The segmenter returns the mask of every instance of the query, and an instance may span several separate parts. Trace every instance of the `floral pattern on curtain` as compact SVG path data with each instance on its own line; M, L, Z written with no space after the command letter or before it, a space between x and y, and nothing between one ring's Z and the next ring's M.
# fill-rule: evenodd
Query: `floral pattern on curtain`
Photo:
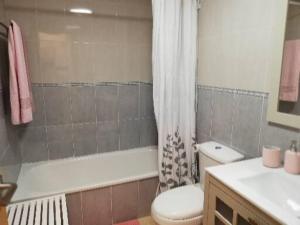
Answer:
M160 190L163 191L193 182L193 177L192 168L194 164L195 124L196 63L197 35L197 0L152 0L153 10L153 53L152 57L153 65L153 94L155 115L158 129L158 160L160 184Z

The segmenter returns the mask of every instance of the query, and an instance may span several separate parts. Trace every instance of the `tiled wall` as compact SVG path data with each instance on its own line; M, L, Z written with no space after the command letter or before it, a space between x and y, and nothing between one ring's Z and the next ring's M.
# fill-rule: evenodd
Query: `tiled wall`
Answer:
M5 17L0 19L7 22L11 19L15 20L21 27L26 41L36 110L33 123L18 128L17 142L21 147L22 162L32 162L93 154L157 144L156 126L153 114L152 89L152 68L151 63L152 41L152 11L151 0L90 0L86 1L70 0L55 1L43 0L1 0ZM92 15L73 14L68 11L72 8L87 8L93 11Z
M300 10L298 5L296 5L290 4L289 7L288 11L288 15L286 27L286 39L288 40L292 40L299 39L300 37L300 30L299 26L300 22L300 15L299 17Z
M291 140L296 140L300 141L300 131L268 123L266 119L266 114L268 98L268 94L259 92L252 92L239 90L211 87L198 85L198 101L197 124L197 137L199 143L210 140L218 141L234 148L244 154L249 158L256 157L261 155L261 149L263 145L275 145L281 147L284 151L289 147Z
M281 51L282 43L276 38L284 34L284 30L287 0L276 1L272 0L250 0L230 0L224 1L216 0L202 1L199 17L199 51L198 79L200 84L204 85L258 91L268 92L269 85L269 78L271 78L273 68L278 56L279 48Z
M122 82L137 81L152 82L151 70L152 22L151 0L90 0L86 1L72 0L4 0L7 21L13 18L21 27L24 33L29 54L32 82L37 83L104 82ZM90 15L76 14L68 12L72 8L79 8L88 8L94 12Z
M67 196L67 202L69 221L69 225L110 225L150 215L151 213L151 204L155 197L158 181L157 177L134 182L122 184L110 187L97 189L89 191L84 191L79 193L69 194Z
M100 83L95 84L33 85L33 92L37 110L34 115L35 120L27 126L24 126L20 131L20 139L22 150L22 157L24 162L30 162L55 159L107 152L157 144L157 131L154 116L152 93L152 84L142 83Z
M8 89L8 84L7 80L8 76L7 41L0 37L0 174L2 174L5 181L15 182L17 179L19 173L21 161L20 150L17 139L17 128L12 126L10 122L9 112ZM1 0L0 5L1 7Z

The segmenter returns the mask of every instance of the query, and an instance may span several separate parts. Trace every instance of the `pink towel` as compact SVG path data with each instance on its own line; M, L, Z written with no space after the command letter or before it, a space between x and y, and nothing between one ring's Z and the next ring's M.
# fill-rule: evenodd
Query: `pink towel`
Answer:
M285 45L283 59L282 74L280 88L280 94L279 99L283 101L296 102L298 101L299 84L300 66L300 40L291 40L285 42Z
M12 124L16 125L21 124L30 123L33 119L33 104L31 86L30 78L28 70L28 65L26 59L26 53L24 47L21 31L20 27L12 20L9 27L8 48L9 55L10 73L10 96L11 112L11 116Z

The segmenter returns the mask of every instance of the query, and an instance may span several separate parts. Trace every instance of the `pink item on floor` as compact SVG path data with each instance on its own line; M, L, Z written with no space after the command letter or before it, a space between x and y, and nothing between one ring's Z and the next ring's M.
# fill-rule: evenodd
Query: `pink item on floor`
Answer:
M280 94L279 99L283 101L296 102L298 101L299 84L300 66L300 40L290 40L285 42L282 69L282 74L280 86Z
M12 20L9 28L8 45L10 76L10 96L11 114L11 118L12 124L16 125L28 123L33 120L33 101L32 96L30 76L29 75L27 59L20 27Z
M125 222L121 223L115 224L113 225L140 225L139 221L137 220L133 220Z

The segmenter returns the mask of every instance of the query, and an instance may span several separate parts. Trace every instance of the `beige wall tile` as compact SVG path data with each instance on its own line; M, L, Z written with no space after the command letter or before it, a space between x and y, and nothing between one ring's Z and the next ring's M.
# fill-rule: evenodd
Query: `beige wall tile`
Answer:
M151 16L145 19L146 12L151 5L151 0L69 0L63 1L53 0L49 1L45 0L36 1L32 0L34 3L30 9L25 9L20 6L15 6L18 2L14 0L4 0L8 6L7 11L8 18L15 19L20 25L24 31L28 43L30 64L31 73L33 82L59 83L76 82L113 82L148 81L152 80L151 46L152 42L152 25ZM69 8L88 8L93 11L93 15L82 15L69 13ZM139 10L139 14L134 12Z
M103 43L101 42L110 43L116 43L117 37L118 37L117 34L116 25L117 19L110 17L100 17L96 16L98 17L94 17L92 23L93 37L93 41L96 43Z
M118 15L131 17L140 18L151 18L152 16L152 10L151 1L145 0L128 0L124 1L122 0L117 0L117 11Z
M4 0L5 7L23 8L26 9L34 9L36 6L36 1L38 0L21 0L23 1L17 0Z
M73 71L70 75L69 79L74 82L84 82L91 81L91 79L93 79L94 68L93 67L93 62L92 57L93 57L92 53L93 47L95 45L84 43L74 43L72 46L72 61L71 66Z
M97 17L97 15L108 15L113 16L117 15L117 0L93 0L92 7L93 11Z
M36 5L38 10L52 11L52 12L56 11L57 12L64 12L66 9L66 2L61 0L37 0Z
M73 70L71 66L71 56L72 58L71 46L69 42L63 41L64 36L62 36L62 41L48 40L40 40L39 46L40 64L40 72L44 77L44 82L49 83L72 82L72 74Z
M289 9L287 22L286 29L286 38L287 40L291 40L300 39L300 25L299 27L300 21L300 11L299 6L295 6L291 5L290 4Z
M0 19L3 23L4 22L6 21L4 7L4 0L0 0Z
M70 38L72 42L92 42L94 38L94 35L92 29L93 18L91 16L87 15L81 15L68 13L65 17L65 30L67 34Z
M122 75L118 74L119 70L120 62L122 59L122 55L119 54L119 45L107 43L100 43L95 45L93 49L93 50L94 80L94 81L101 82L117 81L122 80Z
M152 42L152 21L146 20L131 20L133 21L129 21L128 25L127 34L127 39L130 44L151 44Z
M268 91L268 79L274 57L274 47L277 48L272 43L272 39L273 35L282 35L284 31L283 27L274 29L285 17L283 4L287 1L281 1L275 2L270 0L264 1L256 0L252 1L242 0L231 0L227 1L213 0L209 1L204 1L200 12L199 21L199 47L198 82L203 85L208 85L222 87L235 88L258 91Z
M66 19L64 13L54 13L42 11L39 11L37 14L38 34L47 34L50 36L51 34L54 38L55 35L62 35L66 36L66 29L65 31L66 23ZM40 39L47 36L44 36L40 35L39 37Z
M43 81L43 74L40 73L39 66L39 57L38 46L38 42L36 41L27 41L25 44L25 48L27 49L27 53L29 61L29 70L32 82L35 83L42 83Z

